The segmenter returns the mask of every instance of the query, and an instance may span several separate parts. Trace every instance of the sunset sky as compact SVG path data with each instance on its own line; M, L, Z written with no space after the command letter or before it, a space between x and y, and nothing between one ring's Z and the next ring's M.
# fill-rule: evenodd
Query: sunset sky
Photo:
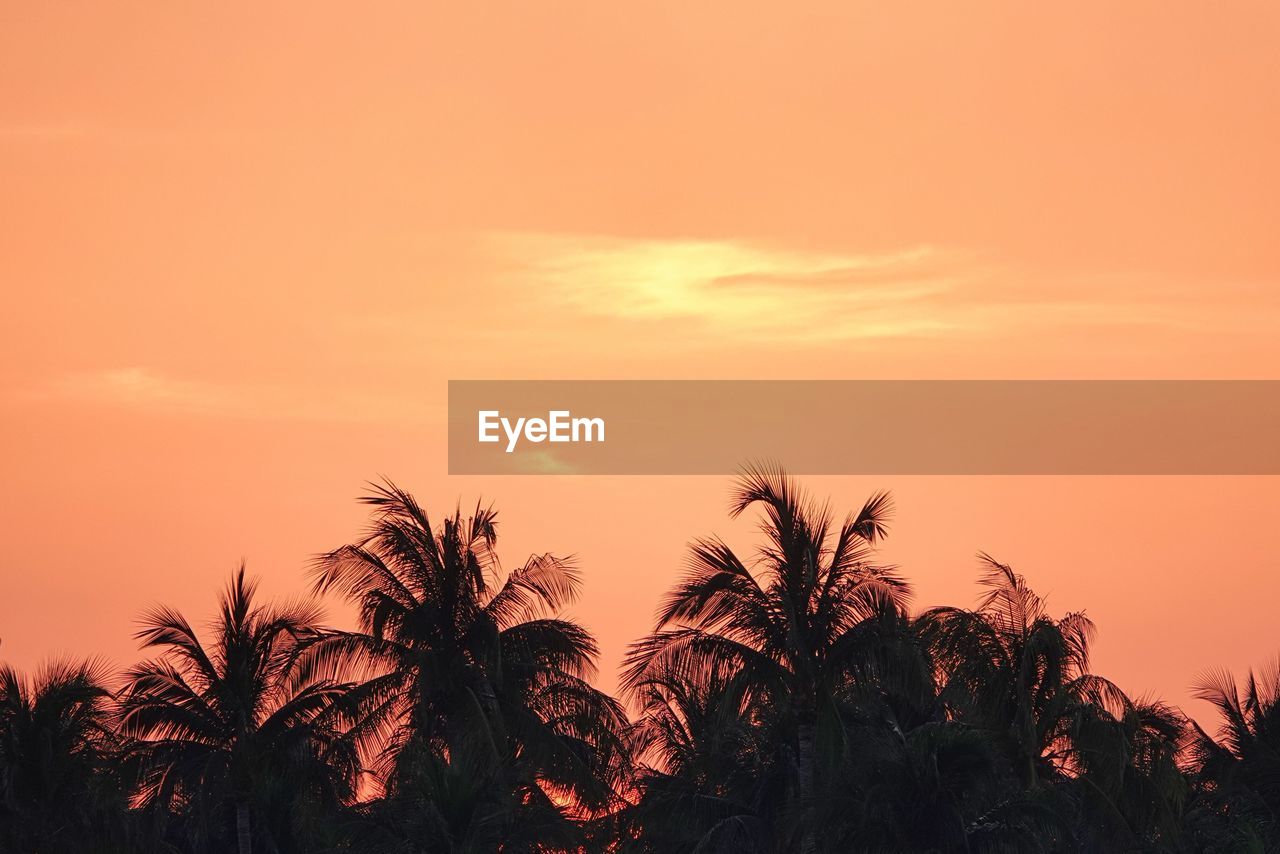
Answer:
M26 667L56 654L135 660L134 618L157 600L202 618L241 557L274 595L300 593L309 556L357 536L365 513L354 501L366 480L388 475L440 514L483 497L500 507L500 551L511 566L535 550L578 554L587 590L573 612L602 638L606 688L625 644L648 629L660 594L679 573L688 539L715 531L748 550L754 524L726 519L728 478L448 477L444 437L446 380L500 378L1280 378L1280 6L1273 3L752 3L293 4L0 3L0 576L0 659ZM1086 608L1101 628L1094 666L1129 690L1187 704L1189 683L1207 667L1260 665L1278 653L1277 478L827 478L805 480L843 509L886 487L897 495L898 516L884 554L915 582L917 606L974 602L977 549L1016 565L1059 611Z

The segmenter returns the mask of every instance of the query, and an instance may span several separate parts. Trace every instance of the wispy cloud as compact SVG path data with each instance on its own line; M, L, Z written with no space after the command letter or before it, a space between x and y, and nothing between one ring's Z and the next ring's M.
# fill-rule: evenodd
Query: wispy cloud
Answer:
M1195 322L1195 316L1168 305L1168 286L1117 288L1107 277L1058 275L1049 277L973 253L922 245L884 252L852 253L792 250L733 240L637 239L528 233L490 234L488 251L505 261L510 283L536 293L562 311L621 320L682 322L706 337L791 344L883 339L947 338L1034 334L1034 330L1121 326L1176 327Z
M142 367L128 367L64 375L54 380L44 390L50 396L93 402L134 406L149 406L180 411L201 413L216 412L230 413L242 408L245 403L244 395L231 388L209 383L178 379L161 375Z
M376 422L417 421L442 415L442 409L427 399L375 394L364 390L224 383L176 377L136 366L63 374L21 395L28 400L62 401L123 408L162 414L207 416L261 420L290 420L324 422Z
M583 313L639 320L691 320L711 330L778 338L837 339L930 335L963 328L970 320L929 310L930 301L963 284L976 271L973 265L924 245L896 252L855 255L772 249L737 241L681 240L647 240L528 234L494 235L495 250L520 265L516 275L531 281L553 300Z

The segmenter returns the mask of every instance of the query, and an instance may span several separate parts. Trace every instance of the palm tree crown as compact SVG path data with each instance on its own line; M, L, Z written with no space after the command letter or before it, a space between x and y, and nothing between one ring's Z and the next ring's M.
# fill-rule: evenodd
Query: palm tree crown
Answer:
M10 667L0 667L0 851L74 852L95 844L101 850L110 850L109 831L117 830L103 822L113 808L123 804L122 790L107 769L116 752L106 668L96 663L73 664L58 662L47 665L27 680Z
M1196 783L1203 799L1196 816L1218 836L1226 836L1233 851L1275 850L1280 844L1280 658L1259 672L1248 671L1240 684L1228 671L1212 671L1199 678L1195 696L1212 704L1221 719L1216 734L1212 735L1196 724L1189 744L1190 766L1196 770Z
M300 643L314 634L320 614L311 606L298 605L276 608L254 604L256 584L246 579L243 565L222 597L210 643L203 642L183 615L161 606L147 613L138 636L144 648L161 650L161 656L130 669L122 696L121 733L136 740L133 750L141 764L140 800L144 804L159 803L189 819L189 835L201 842L227 844L232 822L240 854L248 854L257 839L274 850L290 850L308 797L322 804L351 799L359 768L356 753L344 735L340 701L349 686L300 676L295 669Z
M631 647L622 683L655 723L661 720L669 692L662 687L674 683L708 684L724 673L737 673L741 715L769 713L790 753L796 787L790 823L800 851L814 850L815 839L802 811L811 809L818 777L816 743L833 744L841 740L837 698L867 651L857 628L873 616L898 612L909 591L895 573L872 563L874 545L884 535L892 504L887 494L877 494L837 526L827 506L815 504L780 470L753 467L738 480L730 513L735 517L755 505L763 509L765 543L750 566L719 538L700 539L692 545L689 570L660 608L654 633Z
M474 825L482 814L497 822L491 832L516 833L516 825L561 824L569 806L590 812L606 808L612 800L626 718L617 703L588 683L595 671L596 643L585 628L557 614L577 596L581 578L571 562L543 554L504 574L496 554L496 514L480 506L469 518L456 511L436 528L412 496L387 483L364 499L375 511L368 536L320 557L314 571L317 591L337 590L357 604L359 631L327 633L308 648L308 665L323 671L356 673L365 679L357 693L367 713L359 726L367 744L376 745L380 776L391 794L426 788L452 803L466 780L486 783L474 796L493 800L487 810L473 810L468 802L434 818L422 834L437 837L440 849L483 846L486 835Z

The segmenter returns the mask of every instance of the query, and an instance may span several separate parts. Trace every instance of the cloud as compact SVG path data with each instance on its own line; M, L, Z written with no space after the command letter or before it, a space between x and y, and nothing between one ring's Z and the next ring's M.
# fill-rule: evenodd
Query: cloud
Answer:
M1171 332L1205 322L1205 313L1194 305L1171 304L1170 283L1137 273L1050 273L993 261L990 255L922 245L881 252L822 252L772 247L740 240L646 239L531 233L490 234L487 250L503 260L509 285L540 296L553 310L626 322L658 321L707 343L748 342L794 346L883 339L983 339L1036 336L1073 330L1163 327Z
M511 466L516 472L524 474L547 475L571 475L579 473L579 469L555 453L544 450L540 450L512 456Z
M975 268L925 245L888 253L853 255L766 248L739 241L683 240L648 240L531 234L503 234L492 236L496 252L516 263L516 276L537 286L546 298L582 313L633 320L690 321L710 332L784 339L844 339L931 335L964 329L974 319L930 310L930 302L963 284Z
M306 386L278 387L263 385L222 383L174 377L143 367L136 366L72 373L57 377L25 395L28 399L62 401L140 410L161 414L209 416L261 420L287 420L352 423L406 421L418 421L443 415L443 409L423 399L371 393L356 389L315 388Z
M171 378L159 375L144 367L127 367L66 375L57 380L48 388L53 396L94 402L136 406L150 406L188 412L226 412L241 408L246 402L231 389L213 384Z

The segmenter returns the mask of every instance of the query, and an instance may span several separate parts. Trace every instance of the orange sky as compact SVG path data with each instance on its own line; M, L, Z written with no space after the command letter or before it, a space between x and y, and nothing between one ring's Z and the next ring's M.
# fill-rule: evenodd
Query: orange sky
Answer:
M1280 332L1280 57L1280 7L1270 3L900 4L846 3L380 4L359 13L331 4L176 6L0 2L0 523L0 657L25 667L55 652L133 660L132 619L156 599L200 615L242 555L272 593L299 590L306 556L352 538L364 517L352 499L365 480L386 473L441 510L482 495L499 503L508 563L536 548L578 553L588 578L577 614L604 639L606 686L624 643L644 631L690 537L715 531L746 547L753 526L725 520L726 478L448 478L443 438L447 378L1277 378ZM919 604L973 601L974 550L985 549L1025 571L1058 609L1086 607L1101 627L1096 666L1131 690L1185 700L1187 684L1206 666L1259 664L1280 651L1271 605L1280 591L1273 536L1276 478L812 478L809 485L851 506L880 486L896 491L900 514L886 551L916 581Z

